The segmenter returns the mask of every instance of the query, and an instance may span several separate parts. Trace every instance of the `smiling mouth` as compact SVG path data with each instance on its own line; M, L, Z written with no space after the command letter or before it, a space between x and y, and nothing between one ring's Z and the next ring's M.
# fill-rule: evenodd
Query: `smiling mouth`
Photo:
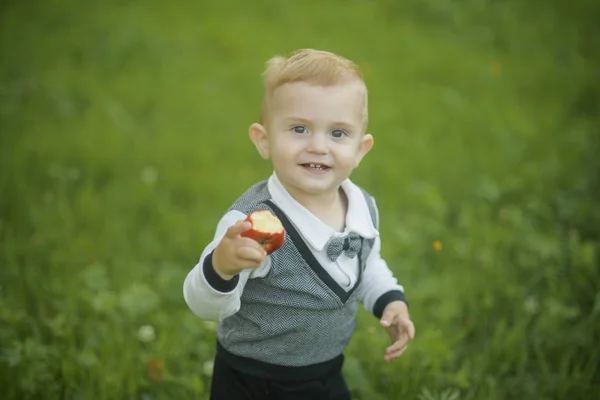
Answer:
M304 164L299 164L302 166L309 169L319 171L324 171L329 169L332 168L324 164L310 163L306 163Z

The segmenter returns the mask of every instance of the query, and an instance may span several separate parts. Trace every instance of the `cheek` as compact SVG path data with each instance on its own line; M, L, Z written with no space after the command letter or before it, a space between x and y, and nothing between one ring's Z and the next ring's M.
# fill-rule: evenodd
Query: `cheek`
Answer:
M300 147L299 140L293 140L296 139L287 137L285 138L277 138L273 139L271 143L271 147L277 154L278 158L288 158L294 156L297 152Z
M283 165L290 162L290 160L293 160L293 153L288 145L284 143L279 142L275 142L271 144L271 156L272 160L275 165Z
M353 166L358 158L358 153L354 146L348 146L337 152L337 161L345 166Z

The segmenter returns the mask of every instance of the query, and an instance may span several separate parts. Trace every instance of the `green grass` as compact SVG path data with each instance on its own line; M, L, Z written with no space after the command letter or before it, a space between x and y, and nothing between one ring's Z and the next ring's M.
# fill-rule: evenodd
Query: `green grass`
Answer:
M211 239L220 216L245 188L269 175L271 167L258 156L246 132L259 113L262 68L267 58L304 46L336 51L362 65L370 92L370 129L376 145L352 178L376 196L382 217L383 254L405 288L418 334L404 357L388 365L382 360L387 338L375 319L361 309L358 330L347 352L346 376L356 399L592 399L600 395L600 214L597 210L600 139L597 32L598 8L592 0L568 3L477 0L451 1L227 1L54 1L32 5L5 1L0 16L0 385L7 399L165 399L206 398L210 380L206 371L214 353L214 327L193 316L182 299L182 281ZM156 335L140 341L139 328L152 325ZM161 362L153 380L152 362Z

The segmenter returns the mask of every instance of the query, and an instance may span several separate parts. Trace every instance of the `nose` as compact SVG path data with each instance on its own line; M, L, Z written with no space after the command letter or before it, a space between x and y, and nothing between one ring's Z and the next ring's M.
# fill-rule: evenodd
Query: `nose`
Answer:
M310 136L309 142L308 151L317 154L324 154L328 153L327 140L324 134L316 133Z

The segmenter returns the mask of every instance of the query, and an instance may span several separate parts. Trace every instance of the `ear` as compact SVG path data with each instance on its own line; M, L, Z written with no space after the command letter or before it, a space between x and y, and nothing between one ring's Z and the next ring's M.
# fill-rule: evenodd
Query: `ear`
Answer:
M260 155L265 159L269 159L270 157L269 145L268 136L266 130L263 125L257 123L253 123L249 129L249 135L252 141L256 147Z
M364 156L370 151L373 146L374 142L374 137L370 134L365 134L361 139L361 141L359 145L359 150L355 158L355 167L357 167L360 163Z

